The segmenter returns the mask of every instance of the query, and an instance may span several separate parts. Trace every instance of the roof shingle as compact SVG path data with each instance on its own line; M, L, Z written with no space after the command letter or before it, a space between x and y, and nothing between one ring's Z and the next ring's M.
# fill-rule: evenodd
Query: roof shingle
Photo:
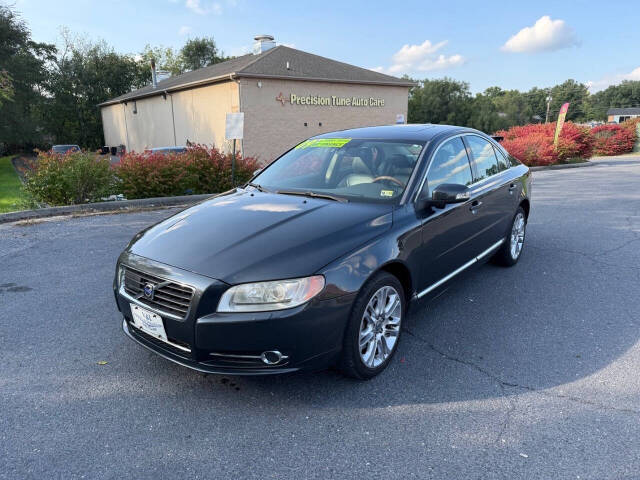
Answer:
M103 106L149 96L159 95L166 91L180 90L193 85L211 83L226 78L241 77L278 78L286 79L328 81L343 83L355 83L406 86L414 86L413 82L312 54L284 46L278 46L258 55L249 54L160 81L155 88L149 85L99 104Z

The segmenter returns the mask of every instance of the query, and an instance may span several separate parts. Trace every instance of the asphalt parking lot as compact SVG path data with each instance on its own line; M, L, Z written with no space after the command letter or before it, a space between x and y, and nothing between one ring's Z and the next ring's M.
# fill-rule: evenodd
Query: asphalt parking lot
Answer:
M455 281L446 293L429 304L418 304L407 319L399 350L388 370L371 382L354 382L332 371L271 378L224 377L193 372L154 355L123 336L111 288L115 259L135 232L175 211L168 210L64 219L24 225L0 225L0 478L307 478L543 478L608 479L637 478L640 467L640 186L640 157L599 161L595 167L534 173L534 195L526 245L520 263L510 270L487 264Z

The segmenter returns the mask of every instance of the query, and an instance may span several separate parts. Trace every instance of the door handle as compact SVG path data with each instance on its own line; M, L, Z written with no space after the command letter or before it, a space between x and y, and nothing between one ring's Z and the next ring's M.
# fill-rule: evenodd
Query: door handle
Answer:
M483 203L484 202L476 200L475 201L474 200L469 208L470 210L474 215L477 211L477 209L481 207Z
M514 183L511 183L509 186L509 193L512 194L514 194L513 193L517 187L518 186Z

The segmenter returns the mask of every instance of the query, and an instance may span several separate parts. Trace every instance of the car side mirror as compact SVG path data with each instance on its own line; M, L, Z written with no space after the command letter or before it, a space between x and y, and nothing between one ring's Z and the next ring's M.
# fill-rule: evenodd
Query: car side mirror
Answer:
M420 210L425 210L430 207L443 208L448 204L459 203L467 201L470 197L470 191L467 186L459 184L441 184L432 191L430 199L426 194L418 198L417 207Z

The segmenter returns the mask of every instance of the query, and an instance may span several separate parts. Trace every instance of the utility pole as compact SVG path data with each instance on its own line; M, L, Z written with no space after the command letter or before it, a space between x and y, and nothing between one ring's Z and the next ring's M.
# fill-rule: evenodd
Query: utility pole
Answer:
M547 123L549 122L549 118L550 104L552 100L552 98L550 94L549 94L546 99L547 103L546 116L545 123Z

